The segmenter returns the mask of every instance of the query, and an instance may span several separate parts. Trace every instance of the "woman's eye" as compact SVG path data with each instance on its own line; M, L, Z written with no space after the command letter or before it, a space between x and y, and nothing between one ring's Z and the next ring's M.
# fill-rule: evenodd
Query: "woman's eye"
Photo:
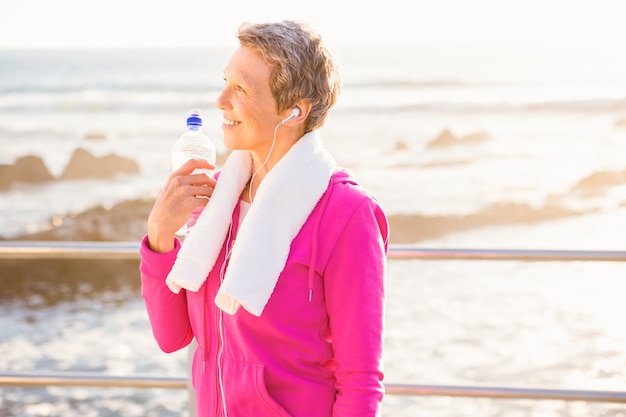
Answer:
M246 89L242 86L238 84L231 84L231 88L233 88L237 91L242 93L246 93ZM225 77L223 80L225 87L229 87L229 83L227 79Z

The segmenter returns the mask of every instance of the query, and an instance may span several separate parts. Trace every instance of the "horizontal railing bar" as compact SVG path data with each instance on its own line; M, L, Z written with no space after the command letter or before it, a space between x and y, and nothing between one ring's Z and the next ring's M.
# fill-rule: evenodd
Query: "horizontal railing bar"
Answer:
M392 246L389 250L389 258L398 259L446 260L504 260L535 261L626 261L626 251L592 250L551 250L547 249L543 250L529 249L460 249L456 248L444 249L422 248L414 246Z
M153 388L176 389L187 389L187 381L183 378L171 378L139 376L114 376L92 373L79 373L67 372L45 373L11 372L0 372L0 386L16 386L33 387L64 386L124 388Z
M507 399L551 400L626 403L626 392L613 391L517 387L469 385L435 385L413 384L385 384L386 395L413 396L443 396ZM67 372L47 373L4 372L0 374L0 386L45 387L55 386L68 387L74 386L83 387L138 388L188 389L187 378L159 378L142 376L112 376L90 373L71 373Z
M437 249L406 245L390 245L388 259L450 260L504 260L535 261L626 261L626 251L592 250L566 250L502 249L469 249L447 248ZM0 259L105 259L138 259L139 242L98 242L76 241L1 241L0 246Z
M567 389L494 386L433 385L420 385L386 384L386 394L409 396L440 396L506 399L551 400L599 402L626 403L626 392L616 391L588 390Z
M0 259L110 259L138 259L139 255L138 251L139 247L139 242L111 242L89 241L2 241L0 244Z

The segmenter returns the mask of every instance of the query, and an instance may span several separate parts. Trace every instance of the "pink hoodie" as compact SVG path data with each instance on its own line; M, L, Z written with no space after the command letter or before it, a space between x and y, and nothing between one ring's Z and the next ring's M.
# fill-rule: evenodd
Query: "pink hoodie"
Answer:
M187 346L195 336L198 343L192 365L192 379L196 394L198 415L202 417L217 416L239 417L256 416L286 416L301 417L379 416L384 391L382 365L385 268L388 243L388 226L386 216L375 200L342 170L333 175L329 187L293 241L288 259L261 317L256 317L241 308L232 316L222 312L213 302L223 276L226 249L232 247L232 240L226 242L208 278L198 292L185 291L175 294L166 286L165 279L175 260L180 244L170 253L160 254L149 250L145 237L140 248L142 291L155 338L163 351L172 352ZM236 236L239 213L239 204L233 214L233 236Z

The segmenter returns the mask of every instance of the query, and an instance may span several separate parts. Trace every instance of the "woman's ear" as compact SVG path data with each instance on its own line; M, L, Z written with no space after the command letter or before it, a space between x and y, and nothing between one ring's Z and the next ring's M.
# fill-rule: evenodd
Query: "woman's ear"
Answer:
M299 116L301 112L299 108L297 107L293 107L291 112L289 116L283 119L280 123L281 125L284 124L289 121L294 119Z
M293 118L296 118L302 122L307 118L309 113L310 113L312 106L310 102L306 100L299 100L294 107L294 112L296 108L300 111L298 115Z

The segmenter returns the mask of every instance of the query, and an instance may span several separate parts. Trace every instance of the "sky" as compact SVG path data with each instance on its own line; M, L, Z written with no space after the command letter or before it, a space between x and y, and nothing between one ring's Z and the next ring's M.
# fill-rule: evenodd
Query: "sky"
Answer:
M448 45L585 47L623 50L626 43L626 26L622 18L626 15L626 0L401 0L367 1L318 0L314 2L275 0L214 1L204 0L0 0L0 48L82 48L125 47L233 46L236 42L234 34L241 21L255 22L294 19L306 21L322 33L327 43L337 45Z

